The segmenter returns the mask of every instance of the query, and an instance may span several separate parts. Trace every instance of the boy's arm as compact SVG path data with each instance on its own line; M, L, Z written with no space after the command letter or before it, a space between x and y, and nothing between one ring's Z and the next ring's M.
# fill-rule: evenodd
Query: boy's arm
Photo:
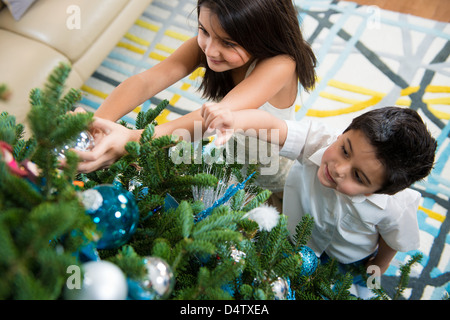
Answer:
M283 146L287 136L287 125L285 121L276 117L265 111L257 109L246 109L233 112L227 108L223 108L217 104L211 103L206 103L201 109L201 114L207 127L209 132L216 131L218 135L216 140L216 144L224 144L231 136L235 132L239 132L249 136L253 136L266 141Z
M379 244L377 254L366 263L366 267L370 266L371 265L377 265L380 269L382 275L386 271L395 255L397 251L388 246L381 236L380 236L378 244Z

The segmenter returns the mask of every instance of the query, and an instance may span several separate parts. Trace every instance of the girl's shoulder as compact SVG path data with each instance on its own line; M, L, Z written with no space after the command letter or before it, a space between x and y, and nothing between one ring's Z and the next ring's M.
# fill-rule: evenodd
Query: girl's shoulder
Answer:
M256 71L260 70L263 72L276 72L276 71L289 73L296 72L296 62L291 56L282 54L284 55L279 55L272 57L257 60L255 64L253 69Z
M275 56L262 59L259 59L256 63L257 67L259 65L269 65L278 64L287 65L292 67L296 67L296 63L293 57L289 55L285 54L281 54Z

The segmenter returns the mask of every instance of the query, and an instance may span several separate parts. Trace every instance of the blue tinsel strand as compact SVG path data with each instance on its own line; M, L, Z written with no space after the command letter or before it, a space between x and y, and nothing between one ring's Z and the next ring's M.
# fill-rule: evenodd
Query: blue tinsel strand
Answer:
M215 201L213 205L199 213L198 214L195 219L196 222L198 222L209 216L214 209L225 203L230 200L230 198L236 194L236 192L244 188L246 183L255 173L254 171L252 174L247 177L247 179L240 183L230 186L226 191L223 197Z

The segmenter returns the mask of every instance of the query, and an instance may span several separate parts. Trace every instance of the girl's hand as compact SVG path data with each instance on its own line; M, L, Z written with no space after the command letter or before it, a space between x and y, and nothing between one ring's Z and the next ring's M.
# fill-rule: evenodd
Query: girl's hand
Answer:
M94 136L95 142L95 147L90 151L83 152L75 150L81 160L78 166L79 172L86 173L101 169L108 167L126 153L125 149L125 145L134 138L136 139L139 133L140 136L141 132L137 130L130 130L121 125L111 121L99 118L95 118L90 130L96 132Z
M222 145L226 143L232 136L234 132L235 128L235 115L232 111L227 108L222 107L216 103L205 103L201 109L201 114L205 122L205 127L208 128L206 132L212 132L216 131L217 135L215 142L216 145Z

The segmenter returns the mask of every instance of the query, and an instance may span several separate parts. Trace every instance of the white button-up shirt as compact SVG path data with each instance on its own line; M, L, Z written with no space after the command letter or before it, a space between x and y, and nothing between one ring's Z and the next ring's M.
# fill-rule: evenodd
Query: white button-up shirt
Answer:
M329 256L345 264L360 260L372 254L377 248L380 234L392 249L404 252L419 248L419 230L417 220L417 210L421 196L418 192L411 189L406 189L393 195L380 194L349 196L343 194L331 188L324 187L317 178L317 173L325 150L337 139L338 135L330 131L322 124L304 119L300 121L287 121L288 131L286 142L280 151L280 155L296 160L289 173L284 190L283 213L288 216L288 225L290 232L294 234L296 225L300 222L302 216L309 214L314 218L315 223L309 245L319 257L324 251Z

